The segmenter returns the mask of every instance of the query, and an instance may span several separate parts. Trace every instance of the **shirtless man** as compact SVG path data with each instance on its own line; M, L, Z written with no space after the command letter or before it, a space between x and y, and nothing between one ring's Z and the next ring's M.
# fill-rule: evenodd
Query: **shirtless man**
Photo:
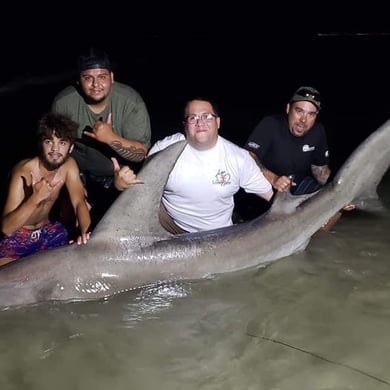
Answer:
M1 221L1 230L4 236L0 241L0 266L39 251L63 245L69 242L68 231L59 221L51 221L50 213L59 195L61 188L65 185L71 201L80 233L76 240L77 244L86 244L89 238L90 215L84 189L77 164L69 154L72 150L74 141L77 136L78 124L65 115L56 113L48 113L42 117L38 124L38 137L39 155L32 158L23 160L16 164L12 171L6 200Z

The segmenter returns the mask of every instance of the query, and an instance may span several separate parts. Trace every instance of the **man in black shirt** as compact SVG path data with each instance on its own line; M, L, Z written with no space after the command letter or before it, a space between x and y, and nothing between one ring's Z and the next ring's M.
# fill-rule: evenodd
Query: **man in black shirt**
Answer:
M319 92L311 87L299 87L286 106L286 115L274 115L263 118L255 128L245 144L245 148L249 151L258 163L266 177L278 191L286 191L290 189L293 194L301 194L314 192L327 182L330 175L328 146L324 126L316 120L321 108L321 101Z
M319 92L314 87L304 86L296 90L286 107L286 115L275 115L264 117L254 129L244 146L250 153L260 167L264 175L276 190L283 192L290 190L291 194L298 195L312 193L320 189L328 180L330 176L328 144L324 126L316 120L321 108L321 100ZM323 226L323 230L329 230L340 217L343 210L349 211L356 207L349 203Z

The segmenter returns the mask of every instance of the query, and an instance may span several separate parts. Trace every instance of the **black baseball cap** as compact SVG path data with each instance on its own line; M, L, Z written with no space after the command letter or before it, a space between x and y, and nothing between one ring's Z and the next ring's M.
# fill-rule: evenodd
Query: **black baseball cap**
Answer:
M321 107L321 99L320 94L315 88L308 86L302 86L296 90L290 101L290 102L307 101L308 101L314 104L320 111Z
M83 71L87 69L98 69L100 68L109 70L111 73L112 69L112 66L108 56L103 50L95 48L91 48L85 53L80 55L78 59L78 70L79 72Z

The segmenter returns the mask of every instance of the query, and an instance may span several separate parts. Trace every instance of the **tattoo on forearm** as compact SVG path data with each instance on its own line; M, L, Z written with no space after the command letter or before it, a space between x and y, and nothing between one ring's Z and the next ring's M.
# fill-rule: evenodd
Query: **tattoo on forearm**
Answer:
M319 166L311 165L313 175L320 184L324 185L327 181L330 175L330 170L328 166L327 165L321 166Z
M121 142L115 141L110 144L110 145L113 150L126 160L135 162L139 162L143 161L146 155L145 151L141 148L137 148L133 146L128 147L124 147Z

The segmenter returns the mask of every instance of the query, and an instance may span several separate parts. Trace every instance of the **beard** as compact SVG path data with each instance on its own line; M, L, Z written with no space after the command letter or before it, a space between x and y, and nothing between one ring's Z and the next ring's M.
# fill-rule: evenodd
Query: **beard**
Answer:
M56 162L52 162L47 159L46 155L45 155L42 153L41 152L40 159L44 167L49 171L55 170L65 163L69 156L70 155L68 155L61 160Z

